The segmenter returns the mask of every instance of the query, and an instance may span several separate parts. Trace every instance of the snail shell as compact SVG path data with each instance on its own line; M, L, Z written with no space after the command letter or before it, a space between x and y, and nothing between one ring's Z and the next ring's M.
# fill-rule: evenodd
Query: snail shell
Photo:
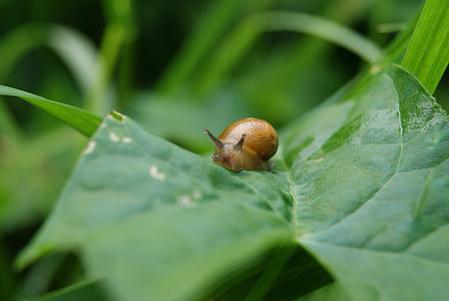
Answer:
M217 138L206 129L206 132L214 143L216 147L212 158L214 162L225 167L233 171L250 170L266 170L269 166L268 161L276 152L278 144L278 137L274 128L267 122L263 120L254 118L245 118L234 122L225 128L221 134Z

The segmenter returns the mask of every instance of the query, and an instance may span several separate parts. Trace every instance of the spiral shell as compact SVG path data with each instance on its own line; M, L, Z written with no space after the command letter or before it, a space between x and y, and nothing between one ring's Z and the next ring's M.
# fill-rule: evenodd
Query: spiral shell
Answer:
M224 129L222 133L217 138L224 143L237 144L244 133L245 135L245 140L242 149L253 152L261 159L265 161L272 157L276 152L278 144L278 139L276 131L271 124L263 120L249 117L241 119L232 123Z
M259 170L268 169L269 165L267 162L276 152L278 144L278 137L275 129L267 122L263 120L255 118L245 118L234 122L227 126L217 138L206 129L206 132L214 143L216 147L213 157L214 162L227 168L233 171L248 170Z

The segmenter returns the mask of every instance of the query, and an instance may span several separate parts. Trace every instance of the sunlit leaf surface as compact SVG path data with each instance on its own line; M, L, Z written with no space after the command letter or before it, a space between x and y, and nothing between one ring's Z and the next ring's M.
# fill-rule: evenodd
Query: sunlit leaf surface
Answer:
M449 187L449 133L447 116L431 96L405 71L393 65L385 70L374 68L355 84L291 126L282 133L281 147L273 173L245 172L234 174L146 132L129 118L106 118L86 148L52 215L29 248L22 254L19 263L23 265L50 251L74 249L79 251L90 275L104 278L110 291L120 300L183 300L207 296L220 281L230 274L238 274L245 265L281 245L295 244L308 250L335 279L337 283L319 290L320 299L333 300L346 296L351 300L443 300L448 295L449 263L449 202L447 198ZM257 294L256 278L248 287L247 294ZM286 298L280 294L275 300Z

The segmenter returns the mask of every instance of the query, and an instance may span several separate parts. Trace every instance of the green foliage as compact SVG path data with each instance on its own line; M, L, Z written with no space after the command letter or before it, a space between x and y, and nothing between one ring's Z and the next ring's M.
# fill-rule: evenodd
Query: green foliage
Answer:
M203 12L202 3L194 1L171 7L161 0L148 2L105 0L86 10L82 1L55 7L32 0L27 7L43 8L37 19L53 9L58 15L73 14L80 27L78 32L70 19L71 26L32 24L10 26L8 17L0 21L10 32L0 39L0 82L0 96L19 97L77 129L90 139L81 151L83 137L66 129L45 114L12 101L0 101L0 299L10 300L310 300L443 300L448 294L449 208L446 196L449 185L449 118L431 94L440 80L449 59L447 47L447 1L428 0L418 21L417 1L377 1L361 0L315 1L300 3L285 1L213 1ZM266 118L280 129L280 146L271 171L232 173L212 163L210 159L187 151L208 152L213 147L201 131L205 126L218 132L229 122L248 115ZM381 51L391 36L375 30L401 23L399 35ZM68 179L51 214L37 231L64 180ZM357 71L359 75L322 104L316 105ZM53 99L73 100L65 105L9 86L18 86ZM179 48L179 35L189 33L185 42L173 59L171 49ZM443 106L448 95L441 84L437 94ZM72 162L80 152L77 164L69 177ZM13 271L13 259L22 250L15 263L21 272ZM352 24L363 31L363 35L347 27ZM94 114L113 112L103 120ZM307 37L284 31L307 33ZM91 112L69 105L75 103ZM346 49L337 51L333 44ZM97 9L100 15L89 15Z
M409 46L403 60L402 65L417 77L421 82L430 92L434 92L449 62L449 5L449 1L443 0L430 0L426 1Z
M26 24L15 29L0 41L0 56L3 62L0 66L0 81L4 82L13 71L15 66L27 55L38 48L46 46L50 49L62 59L68 67L81 91L85 93L89 90L92 82L95 78L96 70L95 50L92 44L84 36L77 32L63 26L35 24ZM0 103L0 126L4 132L17 139L21 136L20 130L9 115L3 103Z
M61 103L50 100L37 95L9 87L0 85L0 95L7 96L14 96L20 98L29 103L53 115L74 128L75 129L87 136L91 136L95 131L101 121L101 118L91 113L81 109Z
M447 145L448 129L448 119L445 113L430 95L409 75L400 69L394 68L376 75L348 98L357 100L355 106L344 103L334 103L334 110L339 110L345 119L336 122L328 134L322 130L321 135L329 136L314 154L309 155L316 146L313 142L301 152L309 158L294 161L293 166L297 167L299 199L298 214L299 228L306 233L299 240L310 251L330 270L343 287L348 295L355 300L372 300L380 296L387 300L441 300L449 291L444 283L449 274L446 252L448 246L444 239L447 234L449 218L449 208L442 193L448 185ZM329 114L329 108L324 108L324 114Z
M268 7L273 0L252 0L243 2L236 0L219 0L214 2L210 5L201 19L199 19L181 52L176 58L171 66L168 68L159 85L161 90L171 90L178 89L183 82L189 79L189 76L193 76L193 73L204 56L210 50L230 24L235 21L236 17L247 14L249 12Z
M401 68L392 66L384 70L368 74L350 89L289 127L282 135L280 152L274 173L245 172L234 174L146 132L128 118L119 121L111 117L107 118L88 146L53 213L30 247L22 254L19 264L24 265L44 254L56 250L79 250L91 276L104 278L111 293L121 300L140 299L174 300L206 297L224 276L238 274L244 266L273 248L297 244L312 253L335 278L345 293L354 300L369 300L381 294L385 300L439 300L448 294L445 278L449 277L446 236L449 223L449 210L443 192L449 184L447 158L448 118L435 101L415 79ZM289 252L283 252L284 262L288 258Z
M80 300L87 301L103 301L109 300L99 282L95 281L87 281L78 283L47 295L43 297L36 299L31 299L37 301L76 301ZM32 301L30 299L26 299L26 301Z
M225 40L217 53L212 58L209 70L203 75L204 79L200 86L200 90L210 90L219 79L224 78L223 74L236 64L241 57L247 52L249 47L253 45L255 40L265 32L274 31L290 31L300 33L305 33L322 39L343 47L358 55L368 62L374 63L381 58L382 52L374 43L360 35L337 23L321 18L305 14L288 12L271 12L255 14L243 23Z

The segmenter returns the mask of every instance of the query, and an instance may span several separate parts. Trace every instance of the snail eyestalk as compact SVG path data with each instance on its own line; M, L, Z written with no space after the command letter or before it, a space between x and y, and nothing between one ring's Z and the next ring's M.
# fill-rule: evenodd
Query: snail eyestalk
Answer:
M217 138L207 129L205 129L205 132L213 142L218 149L224 148L222 147L224 146L222 142Z

